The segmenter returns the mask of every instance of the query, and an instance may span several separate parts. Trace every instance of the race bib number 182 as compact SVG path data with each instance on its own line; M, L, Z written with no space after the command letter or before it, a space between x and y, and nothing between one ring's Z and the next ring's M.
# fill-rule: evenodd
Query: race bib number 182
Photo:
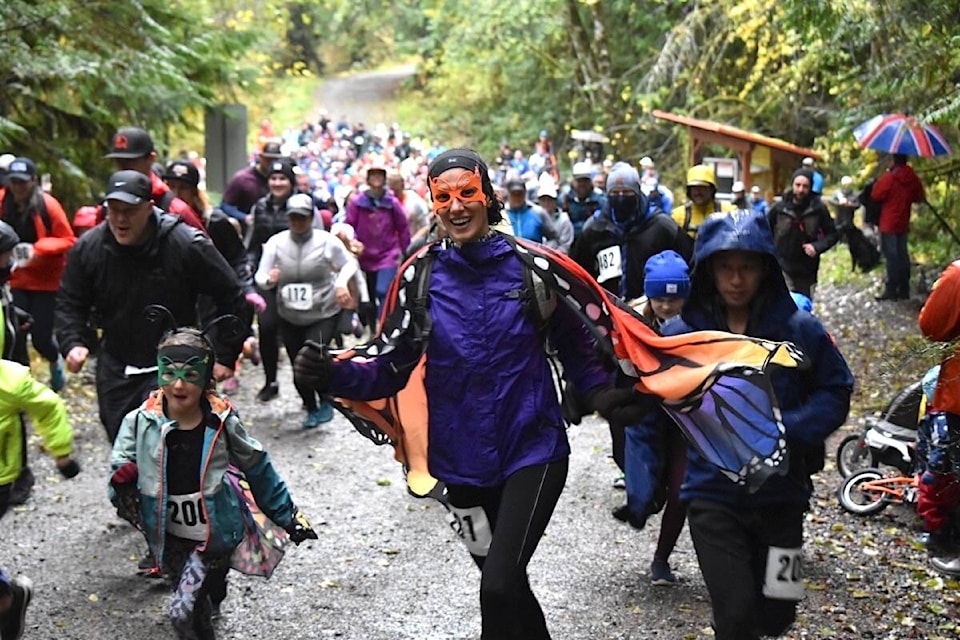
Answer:
M621 262L621 254L619 246L612 246L598 252L597 257L598 272L597 281L601 283L612 279L621 277L622 273Z

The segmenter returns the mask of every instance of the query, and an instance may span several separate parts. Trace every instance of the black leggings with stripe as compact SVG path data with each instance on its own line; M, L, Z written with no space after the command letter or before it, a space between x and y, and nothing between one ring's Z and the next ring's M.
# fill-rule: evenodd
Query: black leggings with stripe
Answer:
M551 517L565 483L568 470L568 459L524 468L509 477L504 484L496 487L448 486L450 503L457 508L482 507L492 529L492 540L486 557L471 555L482 572L480 591L482 622L482 640L550 640L542 610L529 585L527 567Z

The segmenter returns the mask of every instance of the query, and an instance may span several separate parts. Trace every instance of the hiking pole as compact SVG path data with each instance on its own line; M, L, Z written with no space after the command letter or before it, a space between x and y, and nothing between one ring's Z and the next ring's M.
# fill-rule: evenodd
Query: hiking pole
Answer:
M925 199L922 204L926 205L933 213L934 215L943 227L958 244L960 244L960 237L952 228L936 209Z

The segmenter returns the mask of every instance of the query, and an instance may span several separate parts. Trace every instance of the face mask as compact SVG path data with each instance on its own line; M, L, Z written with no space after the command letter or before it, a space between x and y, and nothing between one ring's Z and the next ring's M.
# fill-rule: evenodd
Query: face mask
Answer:
M627 222L635 218L638 211L639 203L638 197L634 194L623 195L618 194L608 196L608 200L614 221L621 223Z
M185 383L204 388L211 376L211 355L182 345L172 345L162 349L158 355L158 384L162 386L174 384L178 378Z
M431 190L433 197L433 210L437 212L450 206L454 198L458 199L463 205L474 202L482 203L486 205L487 199L483 192L482 181L479 170L475 170L471 173L462 173L457 183L451 180L443 174L430 179Z

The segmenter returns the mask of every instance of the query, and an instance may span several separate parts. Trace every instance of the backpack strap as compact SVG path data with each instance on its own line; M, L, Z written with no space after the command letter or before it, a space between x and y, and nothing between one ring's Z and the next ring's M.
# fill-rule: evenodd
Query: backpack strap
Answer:
M684 206L685 212L684 222L682 227L684 232L689 232L692 219L692 203L688 201Z
M169 213L171 204L176 197L175 193L171 190L167 190L156 202L156 206L166 213Z
M52 235L52 223L46 205L44 195L45 194L41 193L37 203L37 211L45 228L46 236L49 237Z

